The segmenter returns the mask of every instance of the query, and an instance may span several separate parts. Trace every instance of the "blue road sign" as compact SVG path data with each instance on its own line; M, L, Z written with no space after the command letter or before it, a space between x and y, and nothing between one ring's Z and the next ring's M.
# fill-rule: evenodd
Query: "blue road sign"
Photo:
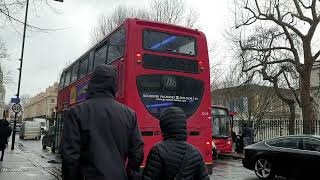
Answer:
M12 98L11 99L11 103L15 103L16 104L20 103L20 98L16 97Z

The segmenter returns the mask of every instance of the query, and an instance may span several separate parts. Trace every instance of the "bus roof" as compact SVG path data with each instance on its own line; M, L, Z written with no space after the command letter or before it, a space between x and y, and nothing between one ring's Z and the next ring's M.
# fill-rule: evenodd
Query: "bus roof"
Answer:
M86 51L74 61L69 65L63 69L63 72L68 69L75 63L80 59L82 58L100 45L115 31L125 24L129 22L130 23L134 23L140 25L153 26L157 27L161 26L162 27L180 31L184 31L190 33L198 35L203 34L203 32L202 32L197 29L193 29L177 25L161 22L152 21L139 19L137 18L127 18L122 24L117 27L97 43L95 44Z

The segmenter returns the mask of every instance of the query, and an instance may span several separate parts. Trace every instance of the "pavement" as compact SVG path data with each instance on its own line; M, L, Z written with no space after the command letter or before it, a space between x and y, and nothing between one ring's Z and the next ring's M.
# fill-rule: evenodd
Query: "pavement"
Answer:
M51 152L50 148L42 149L41 140L20 140L17 135L15 150L11 152L10 148L7 148L3 162L0 162L0 180L61 180L61 160L56 154ZM225 154L219 155L218 159L214 160L213 173L210 177L210 180L259 180L256 176L253 171L246 169L242 166L241 155L242 154L232 153L230 154ZM283 178L276 178L276 180L283 180Z
M220 156L214 161L213 172L211 176L210 175L210 180L259 180L259 179L255 174L254 172L250 170L243 167L241 159L236 157L237 158L231 157ZM272 180L286 180L286 178L280 177L276 177Z
M55 156L48 156L44 153L39 153L30 148L23 146L25 145L17 140L17 142L14 150L10 149L11 145L9 145L5 152L4 159L2 162L0 160L0 179L3 180L61 180L61 167L60 160ZM29 141L34 141L33 139Z
M220 153L219 156L222 157L228 157L236 159L243 159L244 158L244 154L243 153L239 153L233 152L231 153Z

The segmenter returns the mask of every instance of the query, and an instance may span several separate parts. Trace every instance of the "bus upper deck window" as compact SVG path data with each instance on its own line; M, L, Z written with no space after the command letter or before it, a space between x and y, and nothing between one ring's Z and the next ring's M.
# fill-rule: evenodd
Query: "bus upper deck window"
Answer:
M188 55L192 56L196 55L196 39L190 36L182 36L168 33L149 30L145 30L143 34L143 45L144 49L152 51L156 51L160 52L177 54Z

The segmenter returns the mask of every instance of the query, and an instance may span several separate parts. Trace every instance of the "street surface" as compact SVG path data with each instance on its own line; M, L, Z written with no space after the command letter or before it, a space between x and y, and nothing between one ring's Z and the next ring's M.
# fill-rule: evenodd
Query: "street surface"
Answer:
M16 143L15 150L11 152L11 136L10 139L9 146L6 150L4 161L0 163L0 179L3 180L61 180L61 163L59 159L55 154L51 153L49 147L45 150L42 149L41 140L20 140L18 134L16 137Z
M210 178L212 180L258 180L258 179L254 172L244 168L242 165L242 163L241 159L235 159L228 157L219 157L214 163L213 173ZM285 178L278 177L274 179L277 180L284 180Z
M7 147L6 152L3 162L0 162L0 179L3 180L57 180L61 180L61 162L59 158L57 158L56 154L50 152L50 148L43 150L42 147L41 140L20 140L17 134L16 141L16 147L14 151L12 151ZM213 173L210 177L211 180L258 180L254 172L247 169L243 168L242 163L240 159L235 159L228 157L219 157L219 159L215 160L213 171ZM283 180L283 178L276 178L276 180ZM10 141L11 144L11 138Z

